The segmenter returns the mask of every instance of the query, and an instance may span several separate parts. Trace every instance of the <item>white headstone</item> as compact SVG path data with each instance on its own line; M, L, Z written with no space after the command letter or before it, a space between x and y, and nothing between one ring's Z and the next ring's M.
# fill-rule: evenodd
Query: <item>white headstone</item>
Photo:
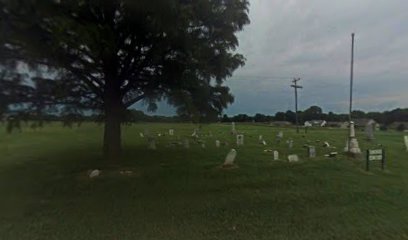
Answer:
M323 145L323 147L328 147L326 148L330 147L330 145L326 140Z
M194 129L194 130L191 136L194 137L198 138L199 137L198 134L198 129Z
M369 121L365 127L365 132L367 140L372 141L370 140L374 140L374 129L375 125L374 123L370 121L370 123Z
M355 133L354 122L350 122L350 131L349 140L347 140L345 148L345 152L348 152L354 154L360 154L361 152L361 150L360 150L357 138L355 137Z
M244 144L244 135L240 134L236 136L236 141L237 143L236 142L237 146L245 145Z
M298 162L299 160L298 156L295 154L291 155L288 155L288 161L291 162Z
M279 131L276 136L276 141L279 142L282 140L283 136L283 132L281 131Z
M262 140L262 143L265 147L267 144L265 140Z
M231 134L236 135L237 133L235 125L235 122L232 122L231 125Z
M290 149L293 148L293 140L288 140L287 142L288 146Z
M144 136L145 135L141 132L138 134L141 135L139 136L143 138Z
M219 148L220 146L220 142L221 141L217 140L215 142L216 147Z
M306 121L304 124L305 127L312 127L312 124L310 122Z
M359 149L359 144L356 138L351 138L350 140L350 144L348 140L346 141L346 145L344 149L345 152L349 152L355 154L360 154L361 152L360 147ZM349 147L350 145L350 149L349 151Z
M227 155L224 162L223 166L229 166L233 165L236 157L237 153L235 149L231 149L229 153Z
M408 136L404 136L404 140L406 148L407 152L408 150Z
M355 136L355 127L354 122L350 122L350 133L349 137L352 138L356 137Z
M316 156L316 148L313 146L309 146L308 148L308 152L309 158L315 158Z
M320 125L321 127L325 127L327 123L324 119Z
M94 170L92 170L89 174L89 178L93 178L99 176L101 172L100 170L96 169Z
M174 129L169 129L169 135L172 136L174 135Z
M259 135L259 138L258 138L261 143L263 140L263 136L261 135Z
M274 152L273 150L273 154L274 160L279 160L279 152L275 150Z

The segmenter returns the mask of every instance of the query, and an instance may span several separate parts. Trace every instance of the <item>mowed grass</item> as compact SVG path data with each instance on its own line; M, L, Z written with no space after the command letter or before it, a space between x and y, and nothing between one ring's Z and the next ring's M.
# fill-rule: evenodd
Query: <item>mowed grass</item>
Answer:
M195 125L189 124L136 124L124 127L123 132L124 155L114 163L107 163L102 160L101 152L102 126L87 124L71 129L62 128L60 124L55 123L37 131L26 129L21 133L6 135L3 127L0 133L0 239L201 239L408 239L408 160L403 141L403 134L394 132L376 132L376 141L370 143L364 140L364 132L357 132L362 150L381 144L387 149L387 170L382 172L378 163L373 163L371 172L365 172L363 156L358 159L350 159L343 155L333 158L326 158L322 156L331 151L341 152L345 144L346 130L324 129L310 130L308 134L296 134L294 129L284 129L284 141L278 144L273 140L280 129L264 126L241 125L237 122L237 130L245 134L245 146L236 147L234 137L230 135L230 125L224 124L204 125L201 130L202 138L206 143L206 149L190 140L191 148L184 150L182 146L170 147L169 143L191 137ZM224 171L218 168L231 148L236 148L238 153L236 161L239 168ZM139 136L146 128L153 134L166 133L165 137L155 137L159 148L154 151L147 149L146 139ZM300 156L302 162L273 161L272 153L264 153L265 149L279 149L282 159L292 152ZM308 141L316 146L318 158L308 160L306 149L302 146ZM87 178L87 170L96 168L102 169L102 175L95 179ZM325 149L316 140L327 141L337 149ZM229 146L215 147L215 139L230 142ZM258 143L258 135L262 135L269 145L264 147ZM289 138L294 139L294 148L289 150L285 141ZM167 136L169 127L175 129L175 136ZM121 175L120 170L131 170L132 175Z

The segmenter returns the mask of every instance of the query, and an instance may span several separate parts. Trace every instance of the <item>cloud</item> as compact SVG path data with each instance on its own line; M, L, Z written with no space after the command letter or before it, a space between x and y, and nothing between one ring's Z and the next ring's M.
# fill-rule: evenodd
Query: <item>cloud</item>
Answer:
M234 76L227 81L235 97L235 102L225 112L229 114L247 113L252 114L256 113L273 114L277 111L293 110L294 106L293 90L290 86L292 77L302 77L301 84L305 87L299 92L300 110L315 104L321 106L324 111L348 112L350 64L351 32L356 32L355 46L354 97L354 108L369 111L380 111L398 107L408 107L408 26L408 1L404 0L343 0L339 1L317 0L251 0L250 12L251 24L238 34L240 44L238 51L244 54L247 59L246 65L235 72ZM168 106L160 105L158 113L171 113Z
M293 105L293 93L289 86L292 77L301 77L304 88L301 92L301 103L305 108L312 104L322 106L325 111L347 112L348 86L349 88L351 32L356 32L355 55L355 108L366 110L382 110L395 107L407 107L408 77L408 28L405 24L408 19L408 2L400 0L387 1L379 0L346 0L338 1L316 0L303 1L299 0L252 0L250 10L251 24L239 34L240 45L239 50L247 57L247 63L227 83L233 91L237 101L225 112L233 114L241 112L250 113L261 112L271 114L277 111L285 111Z

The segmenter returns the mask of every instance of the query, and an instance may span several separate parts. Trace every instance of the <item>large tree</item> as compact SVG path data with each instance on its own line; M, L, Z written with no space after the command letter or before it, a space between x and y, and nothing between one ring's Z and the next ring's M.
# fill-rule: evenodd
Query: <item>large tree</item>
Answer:
M144 101L154 110L156 101L165 100L177 107L180 114L205 118L219 114L233 99L227 87L223 85L226 78L232 75L233 71L244 64L243 56L235 52L238 42L236 35L248 22L248 0L0 0L2 37L0 44L1 63L23 62L35 69L44 68L59 73L58 84L63 88L69 87L66 97L79 104L103 111L105 118L104 143L104 153L107 158L114 159L121 153L121 123L125 110L137 102Z

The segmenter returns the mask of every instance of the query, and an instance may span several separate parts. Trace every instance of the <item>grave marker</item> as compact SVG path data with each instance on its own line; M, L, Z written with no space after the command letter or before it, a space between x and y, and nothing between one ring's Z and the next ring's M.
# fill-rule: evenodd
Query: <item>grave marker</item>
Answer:
M371 141L374 140L374 123L373 123L370 122L366 124L365 128L365 132L367 140Z
M235 122L232 122L231 125L231 129L232 127L231 132L234 136L237 132L235 126Z
M275 150L274 152L273 150L273 156L274 160L279 160L279 152Z
M237 153L235 149L231 149L229 153L227 155L224 162L223 167L229 167L234 165L234 163Z
M295 154L291 154L293 155L288 155L288 161L291 162L298 162L299 161L299 157Z
M376 149L372 150L368 149L366 153L366 171L369 171L369 166L371 161L381 161L381 169L384 170L385 164L385 158L386 160L385 154L385 150L383 149Z
M240 134L236 136L236 142L237 146L238 146L244 145L244 135Z
M174 135L174 129L169 129L169 135L172 136Z
M404 136L404 140L406 149L407 152L408 150L408 136Z
M282 140L283 136L283 132L281 131L279 131L276 136L276 140L278 143Z
M216 147L219 148L220 146L220 142L221 141L217 140L215 142Z
M316 148L313 146L308 146L308 154L309 158L315 158L316 156Z

